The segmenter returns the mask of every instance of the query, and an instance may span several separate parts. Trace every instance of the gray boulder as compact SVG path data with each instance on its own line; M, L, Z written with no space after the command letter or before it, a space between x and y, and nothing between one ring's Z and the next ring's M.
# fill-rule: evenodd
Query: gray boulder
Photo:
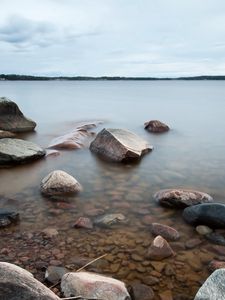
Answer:
M38 159L44 156L45 154L45 150L44 150L39 146L31 142L18 139L5 138L0 140L0 165L9 164L20 163L24 163Z
M25 117L21 111L16 103L5 97L0 97L0 129L8 131L17 132L22 132L33 131L36 126L35 122Z
M124 283L118 280L108 277L93 273L87 272L72 272L64 275L61 282L61 288L65 296L65 297L76 296L80 296L86 299L91 299L124 300L130 300L130 297Z
M224 300L225 298L225 269L219 269L215 271L207 278L207 279L202 286L198 291L194 299L195 300Z
M104 129L98 133L94 141L91 143L90 148L91 151L107 159L112 161L119 162L135 160L139 159L142 155L148 152L154 148L147 143L147 142L135 134L129 131L122 129L114 129L108 128L110 129Z
M165 189L157 192L153 195L154 198L160 205L171 208L184 208L188 206L191 206L203 203L213 202L213 198L209 195L203 192L193 190L185 189Z
M41 191L44 195L51 196L67 194L72 194L80 192L82 188L81 184L73 177L67 173L61 170L56 170L54 171L53 171L44 178L41 183Z
M60 298L56 295L49 289L41 283L35 279L31 273L15 265L8 263L4 262L0 262L0 300L26 300L30 299L35 300L59 300Z
M206 203L190 207L184 209L183 213L183 217L186 222L190 224L195 226L198 225L206 225L210 227L211 228L225 228L225 206L224 204L214 203Z

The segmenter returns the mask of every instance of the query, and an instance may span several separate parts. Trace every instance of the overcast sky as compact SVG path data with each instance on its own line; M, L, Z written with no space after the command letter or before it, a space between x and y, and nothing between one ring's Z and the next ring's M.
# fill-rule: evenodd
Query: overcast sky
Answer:
M214 74L225 75L225 0L0 0L0 73L11 73L41 75L82 75L98 76L102 75L115 76L156 76L161 77L168 76L172 77L205 74Z

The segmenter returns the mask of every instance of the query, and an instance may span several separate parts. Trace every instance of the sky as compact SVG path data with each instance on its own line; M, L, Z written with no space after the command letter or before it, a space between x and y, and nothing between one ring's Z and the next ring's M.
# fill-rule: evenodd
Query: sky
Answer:
M225 75L225 0L219 0L37 0L0 0L0 73L57 76L136 76L171 77L205 75Z

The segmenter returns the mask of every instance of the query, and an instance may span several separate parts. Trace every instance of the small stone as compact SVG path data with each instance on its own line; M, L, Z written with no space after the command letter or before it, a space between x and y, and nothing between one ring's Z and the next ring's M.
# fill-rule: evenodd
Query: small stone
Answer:
M148 257L153 260L161 260L168 257L175 255L174 251L172 249L168 243L163 237L159 236L157 236L153 241L151 245L148 250Z
M131 258L135 261L140 262L144 259L143 258L137 254L133 253L135 254L131 254Z
M159 294L160 298L160 300L173 300L172 292L170 290L166 290L168 291L165 291Z
M78 219L73 226L73 227L77 228L81 228L92 229L93 227L92 221L88 218L84 217L79 217Z
M95 219L94 224L104 227L109 227L115 224L122 223L120 222L124 223L126 221L126 217L122 214L107 214L102 216L101 216Z
M159 279L153 276L149 275L145 276L142 278L142 282L143 280L144 284L149 285L149 286L154 285L159 283Z
M50 238L54 237L58 235L58 231L54 228L47 228L42 231L46 236Z
M152 223L150 229L151 233L156 236L159 235L168 240L175 241L179 239L180 237L180 236L179 232L175 229L169 226L157 223Z
M169 131L169 126L165 124L158 120L153 120L146 122L144 125L146 130L150 131L148 132L157 133L161 133Z
M213 230L207 226L203 225L199 225L195 228L197 232L201 235L205 235L211 233L212 233Z
M156 261L158 262L151 261L151 264L155 270L161 273L163 270L166 264L162 262Z
M225 246L225 238L220 234L213 232L206 234L205 237L206 239L215 244L216 244L220 245Z
M148 286L144 284L136 283L134 284L132 284L130 294L132 298L132 300L149 300L154 299L154 292L151 287Z
M185 245L187 249L192 249L200 245L202 242L200 239L196 238L192 239L191 239L186 242Z
M57 283L61 279L63 275L69 272L66 268L62 267L53 266L49 266L46 271L45 274L45 279L49 281L49 282L53 284Z

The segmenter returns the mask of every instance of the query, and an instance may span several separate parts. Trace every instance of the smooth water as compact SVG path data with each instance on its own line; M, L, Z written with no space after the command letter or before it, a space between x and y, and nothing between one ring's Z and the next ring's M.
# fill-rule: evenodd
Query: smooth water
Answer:
M13 204L20 212L21 220L19 224L3 231L19 232L33 230L41 230L47 227L55 227L64 234L86 242L83 250L79 252L79 246L75 252L84 253L88 258L104 253L104 246L109 245L108 238L116 248L115 255L120 254L118 240L127 247L132 239L137 253L145 256L149 243L140 246L140 238L144 241L153 239L143 219L145 215L152 216L154 221L172 225L182 233L181 243L196 235L193 229L184 223L181 217L181 212L173 211L158 207L151 195L159 189L178 187L191 188L209 193L219 202L225 203L225 167L225 130L225 81L58 81L30 82L20 81L14 82L0 81L0 96L8 97L16 102L24 114L37 122L36 132L22 135L21 137L46 147L53 138L63 134L72 129L77 121L100 120L104 123L96 129L96 132L105 127L123 128L131 130L146 139L155 149L144 157L139 163L124 165L105 162L97 158L87 149L64 151L58 157L51 157L26 165L0 169L0 194L13 199ZM54 202L41 196L39 186L42 178L54 169L61 169L71 174L83 185L84 190L79 196L63 199L68 207L62 202ZM79 216L85 216L87 210L101 208L106 213L123 213L127 218L127 223L108 230L96 228L91 233L74 229L72 225ZM111 262L114 272L108 267L99 270L105 273L114 273L115 277L128 281L133 280L142 281L150 271L144 267L146 263L144 257L142 269L137 267L131 272L132 257L120 258L121 254ZM143 123L152 119L158 119L169 125L171 129L168 133L157 135L145 131ZM172 280L175 290L184 292L192 284L194 293L207 272L203 262L203 269L195 283L182 284L176 280ZM94 243L100 234L103 243L90 249L89 242ZM129 271L120 274L121 270L118 264ZM156 288L166 289L160 281ZM62 262L67 264L71 254ZM164 281L170 282L168 278L161 277ZM214 257L212 253L208 252L208 257ZM190 273L190 263L186 271ZM173 260L167 262L174 264ZM204 251L200 247L198 251ZM176 257L182 256L182 252Z

